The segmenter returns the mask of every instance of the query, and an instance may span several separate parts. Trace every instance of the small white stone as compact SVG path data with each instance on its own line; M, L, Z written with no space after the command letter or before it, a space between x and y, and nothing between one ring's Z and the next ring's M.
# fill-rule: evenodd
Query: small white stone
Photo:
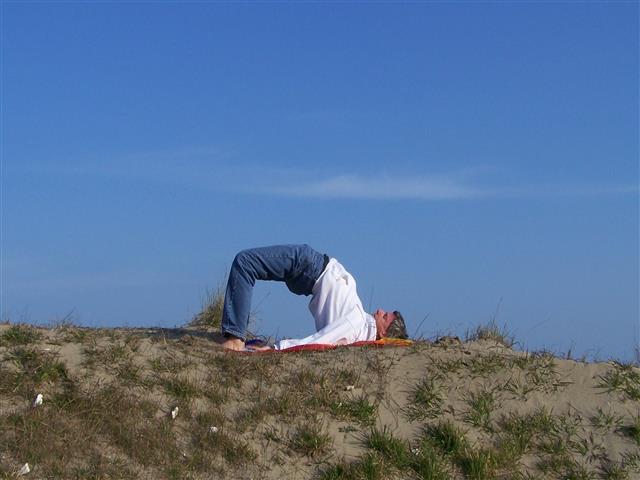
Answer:
M345 389L346 391L350 391L354 390L355 386L353 385L347 385Z
M217 433L219 431L218 427L214 426L210 426L209 431L211 433Z
M16 476L20 476L28 474L31 470L29 464L27 463L25 463L21 469L16 473Z
M180 409L176 406L171 412L171 416L173 420L174 419L177 417L179 410Z
M40 392L36 397L33 403L33 407L36 407L42 405L43 401L43 396Z

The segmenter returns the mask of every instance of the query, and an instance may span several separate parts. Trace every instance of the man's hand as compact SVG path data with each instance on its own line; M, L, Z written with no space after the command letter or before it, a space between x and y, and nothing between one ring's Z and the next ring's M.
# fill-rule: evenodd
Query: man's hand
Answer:
M269 351L273 350L273 348L269 346L263 346L259 347L247 347L247 351L248 350L256 352L262 352Z

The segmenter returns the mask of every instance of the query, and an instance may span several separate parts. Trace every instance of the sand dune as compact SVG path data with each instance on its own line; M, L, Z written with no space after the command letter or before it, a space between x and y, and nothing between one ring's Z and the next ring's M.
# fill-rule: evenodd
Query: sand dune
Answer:
M30 471L23 478L323 478L539 479L640 478L640 368L615 362L587 363L557 358L547 353L519 352L493 341L462 342L448 337L436 342L420 341L409 347L343 348L326 352L239 354L221 351L212 334L200 329L87 329L68 325L49 329L0 324L0 475L11 478L28 462ZM42 394L42 405L33 406L37 395Z

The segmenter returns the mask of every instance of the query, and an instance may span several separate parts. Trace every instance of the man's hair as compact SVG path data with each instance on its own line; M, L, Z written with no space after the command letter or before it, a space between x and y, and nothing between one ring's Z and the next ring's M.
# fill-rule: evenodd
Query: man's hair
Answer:
M395 318L388 328L385 336L389 338L393 338L406 339L408 338L405 322L403 317L399 311L393 311Z

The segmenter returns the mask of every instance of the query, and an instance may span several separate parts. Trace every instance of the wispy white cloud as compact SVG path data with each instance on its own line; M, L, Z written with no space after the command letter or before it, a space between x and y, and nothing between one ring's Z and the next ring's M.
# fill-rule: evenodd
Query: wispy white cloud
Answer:
M639 185L629 184L582 182L522 184L506 186L502 185L490 185L483 181L479 172L471 169L436 175L393 175L387 174L355 175L351 174L330 176L319 180L300 179L270 186L250 189L255 193L284 196L329 199L333 198L374 199L384 200L393 199L414 199L428 201L446 201L487 198L518 198L638 194Z
M483 191L468 185L454 176L433 176L411 177L380 175L376 176L348 175L338 175L317 181L304 181L295 185L278 186L260 189L260 193L300 197L333 198L382 199L402 199L445 200L466 199L485 195Z
M368 173L353 174L338 170L335 165L330 173L319 169L294 168L241 160L237 152L211 146L155 151L109 157L92 158L79 161L48 162L29 166L23 171L50 175L97 176L107 179L122 178L132 181L162 184L239 194L325 199L367 199L376 200L409 199L428 201L449 201L486 198L524 198L558 196L588 196L626 194L638 194L638 184L621 184L576 181L563 183L529 182L524 179L510 179L509 184L490 182L499 172L487 166L470 168L437 174L425 174L424 170L408 171L406 167L399 173L372 170Z

